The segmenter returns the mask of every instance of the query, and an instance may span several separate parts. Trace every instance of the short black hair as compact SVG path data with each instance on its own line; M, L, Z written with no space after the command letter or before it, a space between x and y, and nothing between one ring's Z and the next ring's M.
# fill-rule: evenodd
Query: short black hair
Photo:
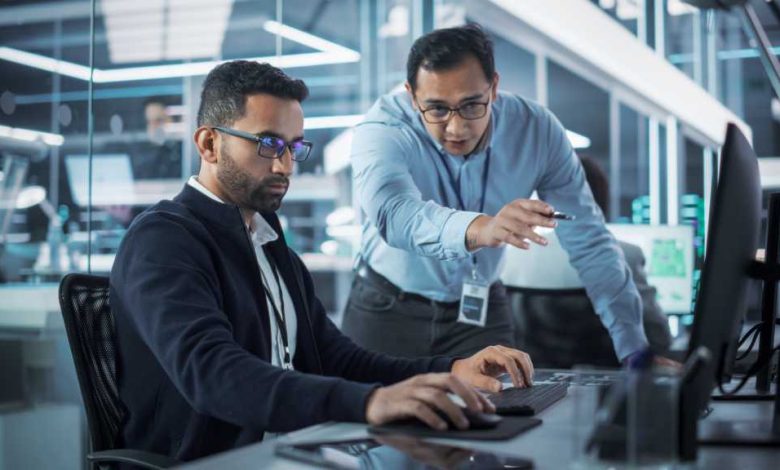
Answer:
M608 178L605 172L597 161L591 157L580 155L579 157L584 171L587 182L591 189L596 203L605 215L609 213L609 193L610 191Z
M308 97L308 88L302 80L291 78L281 70L269 64L242 60L236 60L223 63L211 70L204 81L197 118L197 126L228 126L245 115L246 100L248 96L256 94L269 94L276 97L294 100L301 102Z
M495 67L493 47L493 42L477 23L471 23L464 26L436 30L417 39L412 46L407 61L407 80L413 91L416 87L416 80L418 72L421 67L425 70L430 71L448 70L460 64L470 55L475 57L479 62L488 81L492 81L495 74Z

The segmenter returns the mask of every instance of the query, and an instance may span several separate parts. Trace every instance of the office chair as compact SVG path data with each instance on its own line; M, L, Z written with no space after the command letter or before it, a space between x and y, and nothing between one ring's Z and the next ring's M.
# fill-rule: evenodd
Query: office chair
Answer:
M117 449L116 445L124 415L124 408L119 398L116 377L116 357L114 320L109 303L109 278L82 274L68 274L62 280L59 290L59 300L70 347L86 412L90 439L90 451L86 456L93 470L104 468L112 468L118 463L127 464L150 469L168 468L179 463L166 456L133 449Z
M535 367L568 369L578 364L586 364L598 367L618 367L620 364L615 354L610 336L599 320L584 289L543 289L507 287L508 300L515 324L515 336L516 346L529 354L533 359Z

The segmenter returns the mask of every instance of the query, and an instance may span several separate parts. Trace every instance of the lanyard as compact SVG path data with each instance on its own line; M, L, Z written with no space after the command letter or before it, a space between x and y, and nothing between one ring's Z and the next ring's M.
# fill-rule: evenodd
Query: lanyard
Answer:
M289 366L291 362L286 325L286 320L283 293L280 280L276 266L271 256L265 255L271 267L271 270L277 285L280 307L277 306L267 284L267 282L261 269L261 279L264 291L270 302L277 324L278 329L280 333L284 350L283 366Z
M458 209L465 211L466 207L463 201L460 191L460 180L455 178L450 170L445 156L437 150L440 159L456 195L459 206ZM485 204L487 184L491 152L491 148L487 148L485 162L483 167L482 182L482 190L478 212L483 213ZM476 278L477 274L476 269L477 262L476 255L472 255L472 277ZM440 190L442 195L446 194L443 181L440 172L437 172L439 181Z
M467 210L460 192L460 180L454 177L443 154L437 150L439 156L448 178L455 193L459 204L458 209L463 211ZM491 151L489 147L486 152L485 162L483 167L482 182L482 190L478 212L483 213L484 211L488 174L489 170ZM442 195L446 195L445 188L445 184L441 176L440 172L437 172L439 177L439 184Z

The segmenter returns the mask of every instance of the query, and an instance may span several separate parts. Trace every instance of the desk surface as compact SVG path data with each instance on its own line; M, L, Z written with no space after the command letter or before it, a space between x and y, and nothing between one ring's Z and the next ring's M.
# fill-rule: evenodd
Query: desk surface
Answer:
M574 415L574 399L571 390L568 396L539 415L544 420L543 424L508 441L493 442L428 439L433 442L445 442L477 449L491 450L513 456L533 459L536 469L559 469L573 467L578 453ZM200 470L232 468L262 468L272 469L315 468L301 463L274 456L274 446L280 442L310 442L366 437L366 425L347 423L326 423L301 430L270 441L256 444L196 461L182 467L191 470ZM697 463L684 468L718 469L775 469L780 461L780 448L700 447ZM714 410L706 420L747 420L764 419L771 415L772 402L720 402L714 404Z

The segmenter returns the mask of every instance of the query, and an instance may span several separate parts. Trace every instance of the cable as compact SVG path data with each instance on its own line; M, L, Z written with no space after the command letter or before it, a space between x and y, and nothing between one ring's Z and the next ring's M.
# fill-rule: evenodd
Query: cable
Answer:
M757 327L762 325L758 324L749 331L739 342L737 348L738 349L740 348L751 333L752 331L752 338L749 346L742 354L735 356L735 361L741 360L748 356L753 349L760 335L760 331Z
M741 346L751 334L755 334L763 324L763 322L759 322L748 330L739 340L738 345Z
M730 391L725 390L724 385L722 381L724 365L725 365L725 356L721 356L718 368L718 388L722 395L727 396L733 395L739 392L744 386L750 378L757 374L759 370L768 365L776 352L780 351L780 346L776 346L762 361L756 361L749 369L736 387Z

